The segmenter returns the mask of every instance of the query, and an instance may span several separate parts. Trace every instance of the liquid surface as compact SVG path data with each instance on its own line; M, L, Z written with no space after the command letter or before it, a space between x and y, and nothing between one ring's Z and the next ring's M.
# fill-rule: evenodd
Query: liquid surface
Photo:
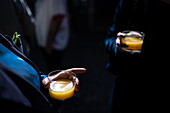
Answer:
M130 49L137 50L142 48L143 40L138 38L132 37L126 37L122 39L122 43L130 45L128 46L130 47L126 47L126 49Z
M53 81L50 85L51 90L53 91L62 93L63 91L63 93L66 92L70 91L73 87L73 82L69 80L65 79L60 79L62 80Z
M67 79L59 79L61 80L53 81L50 85L49 92L50 96L56 99L66 99L71 97L75 94L74 93L75 86L73 82Z

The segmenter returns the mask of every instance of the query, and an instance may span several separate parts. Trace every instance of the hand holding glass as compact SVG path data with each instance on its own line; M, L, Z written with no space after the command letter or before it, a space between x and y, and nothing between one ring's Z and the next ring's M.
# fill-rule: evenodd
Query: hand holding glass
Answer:
M128 31L119 32L117 35L118 39L117 43L125 45L127 45L123 47L122 45L122 50L129 52L140 52L142 48L144 37L144 33L142 32L134 31L126 30Z
M77 87L79 83L78 77L77 79L76 74L84 73L87 70L83 68L71 68L73 69L61 70L57 70L53 71L48 74L48 77L43 80L43 83L46 88L49 88L49 92L50 96L56 99L67 99L73 96L74 95L74 91L77 90Z

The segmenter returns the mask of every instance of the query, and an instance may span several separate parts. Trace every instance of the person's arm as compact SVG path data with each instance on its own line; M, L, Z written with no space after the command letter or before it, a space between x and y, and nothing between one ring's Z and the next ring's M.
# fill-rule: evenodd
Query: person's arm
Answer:
M118 39L117 36L118 33L127 30L137 30L141 31L136 27L142 27L136 23L139 22L139 23L142 21L138 21L138 19L141 20L141 19L137 17L133 17L132 19L133 14L131 13L136 13L131 11L133 11L133 7L134 1L124 0L119 0L118 4L117 2L117 7L116 7L113 20L113 24L108 31L107 34L105 41L105 46L108 57L108 62L106 66L106 68L109 72L118 74L122 71L120 67L122 67L121 61L123 63L124 63L122 59L123 58L124 58L128 55L132 55L129 53L123 53L119 47L122 47L122 44L118 45L119 40L116 39ZM129 45L123 45L127 47Z
M46 48L46 52L47 54L51 54L52 50L52 45L56 35L60 28L60 26L64 17L66 16L62 15L56 15L54 16L53 16L51 20L48 34L47 39Z
M113 56L114 55L112 54L117 55L118 52L120 52L121 48L118 47L127 46L129 45L123 45L117 44L115 43L120 41L115 39L117 39L117 33L127 30L138 31L145 32L144 30L146 29L145 24L146 24L145 21L144 2L142 1L137 2L125 0L120 0L118 4L117 5L114 16L113 20L113 24L108 31L107 34L105 41L106 50L108 53L108 54Z
M117 5L115 9L113 21L113 24L107 32L107 35L105 41L106 52L110 55L109 56L113 57L116 56L117 52L116 41L117 37L117 33L120 29L120 27L121 23L120 23L122 19L121 17L122 13L121 15L122 11L122 4L123 0L119 0L121 1L117 2Z

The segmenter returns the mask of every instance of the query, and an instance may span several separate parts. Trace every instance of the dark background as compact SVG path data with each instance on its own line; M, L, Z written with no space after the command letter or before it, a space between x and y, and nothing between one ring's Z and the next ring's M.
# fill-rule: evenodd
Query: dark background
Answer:
M107 56L104 45L104 41L106 36L107 29L112 25L112 23L114 12L114 0L68 0L68 8L70 19L70 29L71 35L69 44L67 49L64 55L63 62L63 67L66 69L76 67L83 67L87 69L87 71L85 74L77 75L80 81L79 90L75 97L63 102L62 106L60 107L61 113L107 113L109 110L109 101L111 90L114 85L114 81L116 77L108 72L105 67L107 60ZM37 58L42 54L35 50L35 56L38 60L37 61L35 57L35 61L40 69L41 70L45 70L45 66L43 63L44 59Z
M71 37L69 45L67 50L64 56L64 64L63 62L65 68L80 67L84 67L88 70L85 74L79 75L80 83L79 91L76 96L76 97L70 100L65 102L63 106L63 113L107 113L109 109L109 101L110 95L114 81L116 76L111 75L105 68L107 59L107 55L105 51L104 41L108 27L112 25L114 10L113 12L114 7L113 0L79 0L75 5L73 1L69 1L70 25L71 33Z

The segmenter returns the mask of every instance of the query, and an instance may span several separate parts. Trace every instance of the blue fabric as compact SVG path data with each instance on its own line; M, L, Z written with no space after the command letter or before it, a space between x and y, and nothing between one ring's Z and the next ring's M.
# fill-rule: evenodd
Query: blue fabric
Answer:
M105 45L107 52L116 56L117 55L117 51L116 42L117 37L114 37L110 38L106 38L105 43Z
M47 75L41 75L41 79L43 79L47 77Z
M0 42L0 62L6 65L15 72L19 75L21 76L30 82L36 87L39 89L40 89L40 80L39 75L35 69L25 61L21 58L16 55L3 45Z

